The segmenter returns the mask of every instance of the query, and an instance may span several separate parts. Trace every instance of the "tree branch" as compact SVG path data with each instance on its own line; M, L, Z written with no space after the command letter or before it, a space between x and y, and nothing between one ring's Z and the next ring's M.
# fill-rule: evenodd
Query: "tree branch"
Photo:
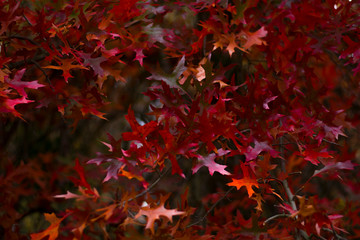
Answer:
M50 79L47 74L44 70L39 64L39 63L32 59L31 58L31 63L32 63L42 72L45 77L51 88L52 89L54 90L54 88L52 84Z
M263 225L265 225L269 223L271 221L278 218L283 217L290 217L291 215L283 213L284 214L280 214L274 215L270 217L263 222Z

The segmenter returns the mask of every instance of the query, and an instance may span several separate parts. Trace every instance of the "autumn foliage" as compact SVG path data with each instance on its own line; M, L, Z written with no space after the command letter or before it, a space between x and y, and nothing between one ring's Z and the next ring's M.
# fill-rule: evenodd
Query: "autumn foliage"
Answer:
M343 0L250 0L225 1L220 0L176 1L142 0L79 0L67 1L5 0L0 3L0 111L1 116L0 225L1 239L111 239L360 239L360 183L358 177L359 146L360 6L357 1Z

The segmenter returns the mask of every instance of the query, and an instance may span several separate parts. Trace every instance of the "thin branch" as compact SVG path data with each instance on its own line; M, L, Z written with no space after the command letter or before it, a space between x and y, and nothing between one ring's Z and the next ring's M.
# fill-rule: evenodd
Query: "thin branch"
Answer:
M52 89L54 90L54 88L52 84L50 79L47 74L44 70L39 64L39 63L32 59L29 61L34 64L43 74L45 77L51 88Z
M144 195L149 192L152 188L154 188L159 181L168 173L171 168L171 167L167 169L163 174L159 176L157 180L152 183L148 188L144 190L140 193L135 196L136 197L130 198L118 204L120 206L122 206L126 203L134 200Z
M292 144L296 145L298 143L294 142L289 142L285 143L278 143L272 144L272 146L276 146L285 145Z
M342 146L342 145L335 142L330 141L325 139L322 139L323 141L334 145L341 146Z
M269 223L271 221L278 218L283 217L290 217L291 215L283 213L284 214L280 214L274 215L270 217L263 222L263 225L265 225Z
M300 187L295 193L295 195L296 195L304 189L304 186Z
M343 240L347 238L344 238L341 236L336 232L332 222L330 221L331 228L332 232L333 233L336 240Z
M291 206L294 211L297 211L297 207L295 202L294 200L294 196L288 184L287 178L286 180L285 178L282 182L286 193L289 199L290 203ZM282 172L286 172L286 168L284 158L283 138L284 137L280 137L280 154L283 159L281 161L281 168ZM282 123L280 120L280 125L282 125Z
M25 15L23 13L23 17L30 26L33 26Z
M14 69L18 69L23 66L27 64L32 63L32 61L33 61L37 62L42 60L45 59L46 56L48 56L48 54L39 54L41 55L36 55L34 58L30 59L23 60L16 62L12 62L8 64L7 65L10 70Z
M289 199L290 205L293 210L296 211L298 210L294 199L294 195L291 190L288 183L287 179L282 180L282 184L287 195ZM283 136L281 136L280 139L280 148L281 164L281 168L282 172L286 172L285 158L283 140ZM296 234L295 239L299 240L300 238L298 229L295 233ZM305 234L301 232L300 233L305 239L308 239L306 232ZM280 119L280 127L282 126L282 122Z
M243 129L245 130L241 130L241 133L247 132L252 130L250 129Z
M225 194L224 196L223 196L214 203L210 208L204 215L204 216L197 221L188 225L187 226L188 229L190 227L198 224L205 220L205 219L218 204L225 198L226 198L229 193L237 187L231 187Z
M41 45L33 40L33 39L23 36L15 35L11 35L13 36L9 36L9 38L13 38L21 40L25 40L28 41L34 45L38 46L40 47Z

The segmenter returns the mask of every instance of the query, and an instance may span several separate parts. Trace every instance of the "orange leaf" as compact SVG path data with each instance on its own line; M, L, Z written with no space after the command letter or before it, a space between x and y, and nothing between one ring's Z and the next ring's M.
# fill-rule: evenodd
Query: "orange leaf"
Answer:
M314 200L314 198L310 197L312 198L306 199L305 197L297 196L298 200L299 198L299 210L291 215L293 216L291 217L296 217L294 216L299 215L303 217L308 217L312 215L316 212Z
M226 37L228 39L229 43L226 49L229 52L230 56L235 52L235 48L239 48L240 50L245 51L246 49L245 50L237 45L236 40L236 36L233 34L230 35Z
M103 208L97 209L96 208L96 212L98 212L105 211L102 214L90 220L93 222L94 222L101 218L104 218L106 221L111 217L118 206L117 204L112 204L108 206Z
M256 195L251 198L257 202L257 206L254 208L257 209L257 210L262 212L263 211L262 208L262 202L264 202L264 200L261 195L261 194L256 193L254 194Z
M252 188L254 186L258 188L259 186L256 179L251 178L249 175L248 168L243 164L242 163L241 167L243 171L244 177L241 179L236 179L232 178L232 182L226 184L229 186L235 186L237 189L238 191L241 187L245 186L248 192L249 197L251 197L254 193L254 192Z
M68 78L70 77L74 77L70 74L70 70L73 69L89 69L81 65L75 65L71 63L75 61L72 59L60 59L60 60L62 64L61 66L57 66L51 65L43 67L44 68L48 68L52 69L61 70L63 71L63 76L66 82L68 82Z
M69 215L66 215L62 218L57 218L55 214L54 213L48 214L49 213L44 213L44 216L47 221L51 223L51 225L45 230L43 232L31 234L31 239L34 240L40 240L47 236L49 236L48 240L55 240L58 236L58 230L60 223Z

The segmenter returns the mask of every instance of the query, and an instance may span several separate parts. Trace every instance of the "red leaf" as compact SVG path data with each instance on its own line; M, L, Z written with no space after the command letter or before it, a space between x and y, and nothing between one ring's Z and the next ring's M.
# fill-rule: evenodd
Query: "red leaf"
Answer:
M21 114L15 110L15 106L19 104L24 104L34 102L33 100L29 100L24 97L20 98L12 99L5 99L4 103L4 107L0 106L0 112L9 113L10 113L17 117L21 118Z
M305 155L304 159L310 162L315 165L317 165L321 162L317 159L320 158L334 158L327 152L322 152L314 151L310 149L306 149L303 153L304 157Z
M81 179L78 179L71 177L70 178L76 185L85 187L86 188L85 193L90 194L97 197L98 195L98 194L94 192L91 188L90 184L86 180L83 166L81 166L78 159L76 159L76 163L74 168L77 172L80 178Z

